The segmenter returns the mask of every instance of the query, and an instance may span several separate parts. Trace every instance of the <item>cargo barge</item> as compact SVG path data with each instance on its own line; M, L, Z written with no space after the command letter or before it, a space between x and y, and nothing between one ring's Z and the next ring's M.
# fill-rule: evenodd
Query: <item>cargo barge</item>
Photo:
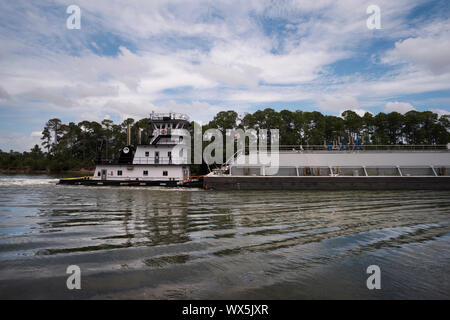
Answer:
M249 165L249 155L241 155L232 160L225 170L219 170L204 177L204 188L211 190L423 190L450 190L450 145L432 150L424 150L426 146L386 146L397 150L364 150L361 146L356 149L338 150L329 150L325 147L321 150L303 150L279 151L279 165L276 170L260 165Z

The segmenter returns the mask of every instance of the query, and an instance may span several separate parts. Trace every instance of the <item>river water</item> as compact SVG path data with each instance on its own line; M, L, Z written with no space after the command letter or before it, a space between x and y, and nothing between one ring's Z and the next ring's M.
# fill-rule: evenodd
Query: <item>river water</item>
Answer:
M369 299L450 298L450 191L347 192L289 191L235 191L225 192L185 189L58 186L54 177L44 176L4 176L0 177L0 298L168 299ZM69 265L78 265L81 271L81 290L68 290L66 269ZM368 290L366 268L375 264L380 268L381 289Z

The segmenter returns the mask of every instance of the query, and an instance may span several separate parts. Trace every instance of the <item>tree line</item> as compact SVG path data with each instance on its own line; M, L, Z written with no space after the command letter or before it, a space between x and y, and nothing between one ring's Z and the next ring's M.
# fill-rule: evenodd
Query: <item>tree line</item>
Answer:
M280 137L280 145L323 145L329 143L338 144L345 140L351 142L358 139L365 145L395 145L400 144L409 145L442 145L450 142L450 115L439 116L431 111L410 111L404 114L396 112L372 114L367 112L362 116L351 110L344 111L340 116L324 115L316 110L312 112L283 110L278 112L270 108L240 115L234 111L221 111L207 124L203 126L203 130L214 128L222 130L231 129L279 129ZM127 127L131 125L131 142L136 146L140 135L142 143L148 143L152 132L148 118L137 120L129 118L118 124L108 119L99 122L89 121L63 123L58 118L48 120L43 129L41 147L37 144L28 152L4 152L0 150L0 169L15 169L28 168L32 170L62 171L83 168L93 169L96 157L104 159L114 159L118 157L120 149L126 145ZM191 122L189 130L194 130Z
M421 144L432 145L447 144L450 140L450 115L444 115L440 117L435 113L428 111L421 112L415 111L410 111L405 114L401 114L397 112L372 114L367 112L362 116L351 110L344 111L340 116L325 115L316 111L311 112L283 110L279 112L269 108L264 110L259 110L253 113L249 113L240 118L235 111L227 111L219 112L207 127L223 129L239 127L245 129L274 128L280 131L280 145L323 145L329 142L337 142L346 139L350 142L360 138L364 144L372 145Z

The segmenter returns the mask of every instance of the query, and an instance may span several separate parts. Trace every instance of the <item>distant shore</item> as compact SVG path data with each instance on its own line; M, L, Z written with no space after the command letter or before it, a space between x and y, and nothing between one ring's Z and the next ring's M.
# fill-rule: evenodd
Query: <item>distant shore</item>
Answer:
M48 169L44 170L34 170L31 168L10 168L6 169L4 168L0 168L0 174L70 174L89 175L93 175L94 171L94 169L87 169L83 168L79 169L73 169L56 171Z

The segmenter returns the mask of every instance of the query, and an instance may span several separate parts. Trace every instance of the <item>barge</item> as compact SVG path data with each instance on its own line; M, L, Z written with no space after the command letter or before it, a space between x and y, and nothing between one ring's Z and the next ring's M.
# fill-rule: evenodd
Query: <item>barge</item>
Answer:
M278 158L279 165L276 169L260 165L249 164L249 155L241 155L232 160L225 170L219 170L204 177L204 188L211 190L450 190L450 144L441 149L429 150L407 146L388 146L397 150L363 150L362 146L355 150L302 150L279 151Z

